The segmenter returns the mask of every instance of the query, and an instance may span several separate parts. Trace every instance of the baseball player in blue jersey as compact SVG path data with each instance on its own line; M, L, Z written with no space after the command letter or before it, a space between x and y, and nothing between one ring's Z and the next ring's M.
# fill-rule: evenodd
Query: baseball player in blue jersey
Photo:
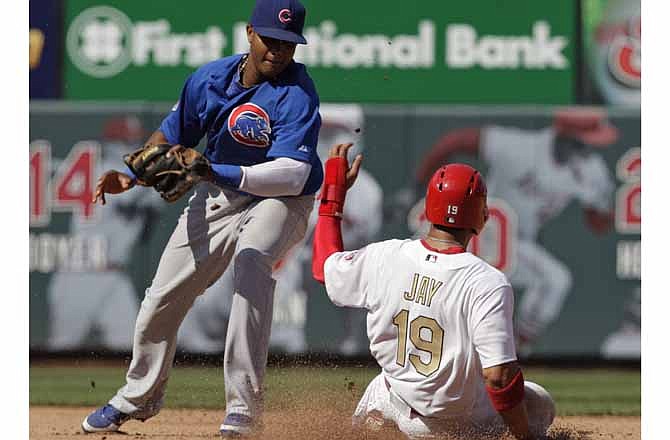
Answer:
M247 30L250 51L246 54L226 57L203 66L186 79L179 101L146 144L165 143L193 148L206 136L205 155L212 165L208 178L197 185L163 253L151 285L146 291L136 322L132 359L126 378L126 383L107 404L89 415L81 424L85 432L116 431L128 419L145 420L157 414L161 407L175 352L178 329L194 300L232 264L234 271L234 293L225 349L224 372L226 399L226 417L219 431L225 437L249 434L257 427L262 405L262 391L271 325L275 282L271 274L272 266L304 237L315 194L322 182L324 172L316 151L320 122L318 94L304 66L293 61L296 44L306 44L302 33L306 8L297 0L257 0ZM132 188L137 180L129 173L110 170L99 179L95 198L105 204L105 193L117 194Z

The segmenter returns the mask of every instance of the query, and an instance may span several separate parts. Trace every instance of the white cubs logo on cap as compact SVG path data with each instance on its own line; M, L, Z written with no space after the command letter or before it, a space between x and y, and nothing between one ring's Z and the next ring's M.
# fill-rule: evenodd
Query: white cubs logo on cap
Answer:
M269 146L271 141L270 137L271 133L270 119L267 113L259 106L250 102L241 105L233 109L228 119L228 130L232 137L239 143L249 146L263 148Z
M285 9L280 10L278 17L280 22L286 24L291 22L292 21L291 12L290 10L285 8Z

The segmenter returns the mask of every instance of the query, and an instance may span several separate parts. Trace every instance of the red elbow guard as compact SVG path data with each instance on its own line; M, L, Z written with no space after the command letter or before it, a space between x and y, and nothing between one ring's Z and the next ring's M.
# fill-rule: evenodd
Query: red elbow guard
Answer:
M489 397L495 409L500 412L509 410L515 407L523 401L525 388L523 375L520 369L519 371L508 385L500 389L494 389L487 386L486 387Z
M334 157L327 160L325 167L325 171L324 182L320 196L319 215L332 216L340 217L342 213L346 191L346 182L347 160L343 157Z

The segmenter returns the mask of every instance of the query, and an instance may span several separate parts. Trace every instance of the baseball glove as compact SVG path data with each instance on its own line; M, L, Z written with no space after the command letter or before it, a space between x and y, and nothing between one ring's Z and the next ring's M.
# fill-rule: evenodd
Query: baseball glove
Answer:
M174 148L168 144L155 144L145 146L123 157L124 162L135 175L140 184L146 186L152 186L161 196L165 201L172 202L177 200L190 190L194 185L208 176L210 172L210 165L208 160L196 150L191 148L179 147Z

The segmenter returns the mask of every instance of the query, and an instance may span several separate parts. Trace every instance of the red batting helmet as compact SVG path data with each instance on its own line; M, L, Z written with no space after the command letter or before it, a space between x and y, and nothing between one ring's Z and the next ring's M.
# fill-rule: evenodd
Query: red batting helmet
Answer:
M480 173L469 165L456 163L441 166L433 175L428 184L425 202L425 216L430 223L460 229L471 229L478 235L488 218L488 212L486 200L487 196L487 190L486 185Z

